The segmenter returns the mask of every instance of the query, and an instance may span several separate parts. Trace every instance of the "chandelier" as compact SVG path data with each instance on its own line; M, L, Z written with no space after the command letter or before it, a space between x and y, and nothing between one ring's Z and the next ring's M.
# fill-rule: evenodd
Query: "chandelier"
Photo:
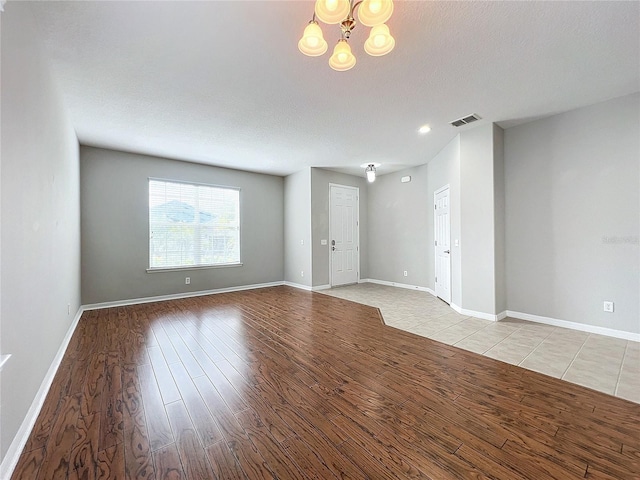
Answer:
M382 56L394 49L395 41L386 24L393 12L393 0L362 0L354 3L354 0L316 0L313 17L305 29L303 35L298 44L299 51L308 56L321 56L326 52L328 47L316 18L327 24L341 24L341 37L334 49L329 61L330 67L337 71L345 71L353 68L357 60L352 53L348 41L352 31L355 27L354 13L357 7L358 19L362 25L372 27L369 36L364 45L364 50L371 56Z
M369 183L373 183L375 181L376 177L376 169L382 164L378 163L366 163L361 165L360 166L360 167L365 169L365 174L366 178Z

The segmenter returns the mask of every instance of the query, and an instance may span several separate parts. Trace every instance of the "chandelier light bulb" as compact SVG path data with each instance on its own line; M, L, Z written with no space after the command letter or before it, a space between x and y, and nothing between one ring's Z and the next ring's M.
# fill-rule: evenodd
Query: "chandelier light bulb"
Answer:
M388 26L384 24L378 25L372 28L369 36L364 45L364 48L367 53L372 56L380 56L385 55L391 51L392 51L395 45L395 40L391 35Z
M304 54L308 56L319 56L325 53L329 47L323 36L322 31L316 21L311 21L305 29L302 37L298 43L299 50Z
M316 16L323 22L329 24L336 24L341 22L349 15L351 7L349 0L316 0L315 9Z
M382 7L382 1L380 0L371 0L369 3L369 8L370 12L378 15Z
M373 27L385 23L392 15L394 6L392 0L363 0L358 9L358 16L360 23L366 26Z
M332 55L329 60L329 64L331 68L337 71L345 71L351 69L356 63L356 57L352 54L351 49L348 43L345 39L341 39L335 47Z

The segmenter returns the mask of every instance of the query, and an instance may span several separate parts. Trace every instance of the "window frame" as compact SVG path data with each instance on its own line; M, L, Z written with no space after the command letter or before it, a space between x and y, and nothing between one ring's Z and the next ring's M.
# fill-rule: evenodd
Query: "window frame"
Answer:
M147 184L146 198L147 210L147 265L146 272L151 273L181 271L207 269L230 268L243 266L242 257L242 247L243 243L242 234L243 230L242 225L242 211L243 207L242 196L242 188L224 185L173 179L154 177L147 177ZM149 202L150 190L150 181L155 181L185 185L200 186L230 190L234 190L238 192L238 230L239 252L239 261L227 263L199 265L184 265L169 267L151 267L151 233L150 210Z

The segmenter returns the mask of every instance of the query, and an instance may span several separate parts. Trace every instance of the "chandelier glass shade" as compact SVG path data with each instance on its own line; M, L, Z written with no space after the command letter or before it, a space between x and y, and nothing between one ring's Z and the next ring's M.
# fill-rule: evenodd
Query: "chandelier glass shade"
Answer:
M395 44L395 40L390 34L388 25L383 24L374 26L371 30L369 37L364 44L364 48L367 53L372 56L380 56L385 55L394 49Z
M337 24L343 21L349 14L351 9L350 0L317 0L315 4L315 14L321 21L327 24Z
M304 31L303 37L299 41L298 46L299 50L304 54L308 56L319 56L325 53L329 47L323 36L322 31L317 22L311 21L307 26Z
M348 43L345 39L341 39L335 47L332 55L329 60L329 63L332 68L337 71L345 71L350 69L356 64L356 57L352 54L351 49Z
M380 56L385 55L392 51L395 45L395 41L390 32L389 28L385 23L391 17L394 8L392 0L316 0L313 17L305 29L302 37L298 43L299 51L308 56L319 56L324 54L328 48L320 26L315 18L327 24L340 24L341 36L333 51L329 61L331 68L338 71L347 71L357 64L348 41L352 31L357 25L353 15L357 8L358 21L365 26L372 27L369 36L364 45L365 52L372 56Z
M358 18L363 25L371 27L382 24L389 20L393 12L393 1L375 0L363 0L358 11Z

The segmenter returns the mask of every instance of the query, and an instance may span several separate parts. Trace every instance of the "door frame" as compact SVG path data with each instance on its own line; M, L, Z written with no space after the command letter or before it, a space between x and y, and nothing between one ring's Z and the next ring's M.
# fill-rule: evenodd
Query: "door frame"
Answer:
M433 195L434 217L433 247L434 249L434 280L436 276L437 252L437 247L435 244L436 239L437 219L435 212L436 201L437 195L446 190L449 190L449 213L448 217L449 223L449 238L450 250L451 252L451 193L450 184L447 184L435 190ZM449 305L451 305L453 299L452 290L452 269L451 254L450 252L449 260ZM446 301L437 295L437 286L434 282L434 295L446 303Z
M329 207L328 224L329 230L328 246L329 266L329 283L332 288L333 286L333 256L331 252L332 226L332 198L331 191L333 187L345 188L355 190L356 192L356 230L357 240L356 244L357 252L357 283L360 283L360 227L359 217L360 219L359 187L349 185L345 185L333 183L329 183L329 195L328 199Z

